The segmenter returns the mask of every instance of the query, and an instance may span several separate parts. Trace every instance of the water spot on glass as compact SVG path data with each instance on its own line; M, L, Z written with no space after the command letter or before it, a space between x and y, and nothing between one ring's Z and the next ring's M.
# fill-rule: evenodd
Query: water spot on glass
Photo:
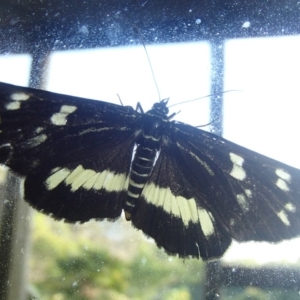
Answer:
M88 35L89 33L88 27L85 25L84 25L80 27L78 31L78 33L79 33L83 34Z
M249 28L251 24L249 21L247 21L243 23L242 28Z

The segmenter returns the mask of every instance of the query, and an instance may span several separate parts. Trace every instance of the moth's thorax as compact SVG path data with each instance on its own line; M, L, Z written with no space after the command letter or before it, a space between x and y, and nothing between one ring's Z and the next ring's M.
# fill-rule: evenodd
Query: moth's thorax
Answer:
M161 138L165 131L167 123L165 120L158 116L153 116L146 114L145 114L141 116L140 123L140 128L137 141L137 144L139 144L150 147L150 148L155 147L158 151L160 144L160 142Z

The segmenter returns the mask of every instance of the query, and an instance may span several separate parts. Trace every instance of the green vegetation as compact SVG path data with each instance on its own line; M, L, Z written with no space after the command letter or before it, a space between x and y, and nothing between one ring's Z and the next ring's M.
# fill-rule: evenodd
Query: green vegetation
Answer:
M108 222L92 222L85 224L71 225L56 221L44 215L35 213L32 234L32 249L30 259L30 274L31 290L40 295L39 300L177 300L186 300L203 299L204 277L204 263L195 259L185 260L169 256L156 247L155 243L145 237L142 232L133 229L130 223L121 219L114 223ZM299 299L299 291L283 290L264 290L254 287L243 288L235 287L223 287L220 293L220 299L243 300L294 300Z
M115 223L105 222L92 222L88 224L72 225L54 221L50 218L39 214L35 214L33 231L32 235L33 241L30 270L30 280L41 296L40 300L92 300L96 299L113 300L141 299L192 300L192 293L201 294L201 282L203 282L203 262L196 260L184 260L168 256L153 243L146 239L142 233L128 226L127 222L120 220Z

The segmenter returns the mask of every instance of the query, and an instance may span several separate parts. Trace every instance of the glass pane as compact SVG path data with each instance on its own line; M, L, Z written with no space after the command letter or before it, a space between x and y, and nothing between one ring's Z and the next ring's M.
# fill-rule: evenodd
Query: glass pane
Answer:
M29 81L30 69L32 60L30 55L25 54L21 54L15 55L8 54L6 55L0 55L0 81L23 86L27 86Z
M138 101L142 104L144 111L148 110L152 107L153 103L166 98L170 98L169 103L170 105L209 95L210 91L210 48L209 43L203 42L199 43L189 43L158 45L147 45L146 47L158 86L160 99L155 84L145 50L142 46L118 47L81 51L56 52L51 55L47 88L52 91L80 96L86 98L97 99L120 104L118 94L124 105L129 105L135 108ZM209 122L209 96L208 98L174 108L175 112L181 110L175 119L189 124L202 125Z
M300 66L300 59L298 54L300 50L300 36L288 36L286 37L260 38L228 40L225 45L225 90L238 90L238 91L226 93L224 103L224 136L230 140L265 155L300 169L300 144L297 139L300 122L298 115L300 107L300 91L298 82ZM280 264L283 260L291 264L299 261L300 239L296 239L289 241L285 241L277 245L253 242L249 243L234 244L224 257L225 261L253 261L260 264L273 263Z
M209 95L211 90L211 61L223 58L211 56L211 43L221 45L225 40L224 53L224 90L240 90L224 94L224 136L230 140L299 168L298 120L299 103L298 75L299 69L299 29L299 1L279 3L245 1L221 2L178 1L173 3L154 1L144 1L135 3L103 2L40 2L30 6L27 2L14 1L0 5L0 25L4 35L0 48L1 54L9 53L0 57L0 80L26 86L28 81L31 58L38 65L40 57L48 59L46 88L51 91L112 102L120 105L119 96L124 105L135 106L139 100L146 112L157 100L170 97L170 106L183 101ZM29 260L31 270L28 276L31 285L40 299L177 299L188 300L201 298L206 284L215 283L222 273L217 271L205 279L205 265L201 261L180 259L168 255L122 218L114 223L103 221L72 225L61 223L41 214L35 214L32 238L32 253ZM274 247L263 243L258 247L245 243L230 248L221 264L233 263L232 275L236 266L247 264L255 268L261 263L276 262L282 269L281 261L292 264L299 262L298 245L292 241ZM235 299L280 299L294 299L300 295L297 290L290 291L267 288L263 291L252 287L248 288L240 287L213 294L214 298ZM209 120L209 97L200 100L171 107L171 113L176 113L174 119L196 126L208 124ZM141 25L140 33L145 40L161 96L157 93L144 49L135 45L140 43L134 29L137 23ZM15 64L11 61L20 58L12 53L24 54ZM276 37L289 33L295 36ZM70 49L87 49L78 51L65 51Z

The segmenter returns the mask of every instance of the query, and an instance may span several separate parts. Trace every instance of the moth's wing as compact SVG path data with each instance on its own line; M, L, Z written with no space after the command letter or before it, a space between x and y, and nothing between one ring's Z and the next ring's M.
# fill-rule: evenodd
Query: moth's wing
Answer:
M250 240L275 242L292 238L300 234L300 170L262 155L207 132L182 124L177 124L173 137L176 138L181 161L188 167L184 169L184 174L193 185L197 186L196 191L199 205L205 204L216 220L223 225L233 238L239 241L246 241ZM200 198L203 193L205 198Z
M177 254L181 257L186 257L190 256L204 259L205 260L222 256L232 241L229 234L208 209L203 198L199 199L198 187L190 179L190 174L187 176L190 166L186 166L179 149L175 143L169 140L167 145L162 149L156 163L150 178L144 188L141 196L132 215L132 221L135 226L154 239L159 247L163 247L169 254ZM195 176L201 177L201 173ZM204 198L205 194L200 196Z
M134 225L156 240L157 244L171 253L177 253L181 256L200 256L204 259L209 259L221 256L225 252L231 241L231 237L239 241L253 240L274 242L294 237L300 234L300 171L294 168L244 148L214 135L187 125L172 123L169 136L165 138L164 146L155 166L149 182L145 187L133 218ZM147 211L147 218L143 217Z
M83 222L93 218L105 218L114 219L120 216L128 183L127 179L135 140L135 126L138 115L132 108L124 107L103 102L84 99L25 88L16 87L5 84L0 84L0 161L17 174L25 177L25 198L33 207L58 219L65 219L71 222L79 221Z

